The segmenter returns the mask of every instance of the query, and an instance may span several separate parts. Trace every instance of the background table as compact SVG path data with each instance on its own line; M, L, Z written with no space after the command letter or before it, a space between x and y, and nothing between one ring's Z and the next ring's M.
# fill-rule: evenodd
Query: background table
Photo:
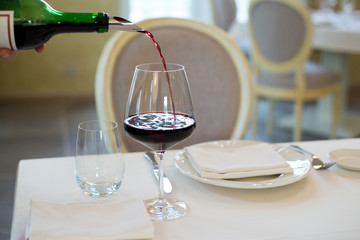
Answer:
M165 154L165 161L166 173L172 181L174 186L172 196L183 200L188 203L190 210L186 216L178 220L166 222L155 222L155 239L245 239L249 240L262 239L305 239L328 240L337 239L356 240L360 239L360 172L348 171L335 166L327 170L317 171L312 169L309 176L296 183L278 188L246 190L225 188L209 185L195 181L181 174L173 165L173 159L178 150L172 150ZM20 161L18 169L11 240L19 240L24 238L24 233L27 222L31 199L46 201L68 203L68 202L115 201L119 199L130 198L148 199L157 195L157 184L151 170L151 165L143 158L143 153L125 153L126 171L125 178L121 187L115 196L99 199L90 198L82 193L76 184L74 176L74 157L25 160ZM301 146L313 152L323 159L327 161L327 153L332 150L340 148L360 148L360 139L345 139L341 140L306 142L297 143Z

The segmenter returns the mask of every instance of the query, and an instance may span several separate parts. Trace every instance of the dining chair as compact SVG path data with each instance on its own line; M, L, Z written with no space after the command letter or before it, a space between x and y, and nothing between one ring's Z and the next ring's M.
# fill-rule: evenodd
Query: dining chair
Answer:
M211 6L214 24L218 26L227 32L231 35L231 31L241 31L239 32L247 31L244 29L239 29L245 27L237 23L237 5L235 0L211 0ZM248 39L247 34L241 33L245 35L235 41L249 60L251 50L250 43ZM237 28L235 29L232 28Z
M299 1L277 0L254 0L250 2L249 13L249 29L252 48L252 68L254 83L254 111L252 122L252 139L256 136L258 104L260 98L264 98L270 101L269 115L267 119L267 126L268 132L272 132L273 120L273 112L275 100L290 101L294 102L293 141L300 141L302 129L301 129L303 106L304 102L317 100L327 95L332 95L332 101L332 120L330 132L330 138L335 138L339 119L340 96L341 86L340 78L333 72L327 69L322 65L308 60L312 49L313 28L310 15L307 9Z
M172 18L159 18L146 20L136 24L142 28L151 31L161 47L163 55L168 63L176 63L184 65L186 70L192 95L197 125L193 135L189 138L175 147L179 148L200 142L224 139L242 139L246 132L251 114L252 90L252 82L250 69L246 58L233 40L221 29L213 25L202 23L192 20ZM95 85L96 107L99 118L115 121L122 125L124 113L134 70L136 65L148 62L160 62L160 57L152 41L141 33L125 32L116 32L106 44L99 59L96 76ZM147 149L129 137L120 126L120 134L123 146L123 151L138 151Z
M211 0L211 6L213 14L213 19L215 24L226 31L228 31L233 23L236 19L237 11L237 6L235 0Z

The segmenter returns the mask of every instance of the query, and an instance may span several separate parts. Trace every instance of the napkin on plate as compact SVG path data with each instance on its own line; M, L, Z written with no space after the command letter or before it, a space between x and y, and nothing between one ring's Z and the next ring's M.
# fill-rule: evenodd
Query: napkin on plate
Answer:
M149 239L153 238L154 227L149 215L146 211L143 201L137 200L129 200L113 203L73 203L65 204L36 201L32 200L31 205L30 220L27 232L27 239L32 240L49 240L53 239L60 240L110 240L133 239Z
M270 144L264 143L256 144L238 147L230 146L211 148L207 146L195 145L185 148L187 155L192 166L199 174L202 178L226 179L243 178L249 177L273 175L294 172L286 161Z

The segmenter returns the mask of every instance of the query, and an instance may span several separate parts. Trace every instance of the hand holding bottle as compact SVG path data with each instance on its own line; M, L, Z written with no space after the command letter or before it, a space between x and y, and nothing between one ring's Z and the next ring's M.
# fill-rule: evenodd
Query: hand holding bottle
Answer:
M12 50L5 48L1 48L0 51L0 57L4 59L10 59L16 56L18 51ZM43 44L42 46L35 48L36 52L40 53L44 51L45 46Z
M17 51L12 50L5 48L1 48L0 51L0 57L4 59L10 59L16 56L17 55Z
M110 30L129 31L136 32L142 29L131 22L120 17L109 17L107 13L84 13L62 12L55 10L43 0L0 0L0 36L0 48L7 48L16 50L29 49L34 49L46 43L49 39L58 34L66 33L85 32L95 32L102 33ZM9 56L13 56L13 54L6 53Z

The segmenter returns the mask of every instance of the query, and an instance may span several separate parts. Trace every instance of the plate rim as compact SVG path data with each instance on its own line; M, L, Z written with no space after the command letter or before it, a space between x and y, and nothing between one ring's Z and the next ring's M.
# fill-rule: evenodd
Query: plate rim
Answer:
M281 174L284 175L293 175L296 176L287 180L289 181L270 182L271 180L260 181L256 182L236 182L229 180L221 179L217 179L203 178L199 176L196 176L184 170L178 163L183 157L180 155L186 155L184 149L182 149L176 153L175 158L174 164L177 169L184 175L194 180L208 184L223 187L241 189L263 189L284 186L297 182L303 179L309 175L311 168L311 162L309 158L305 155L303 157L307 159L301 160L306 164L306 168L304 173L299 175L295 175L292 173ZM239 143L250 143L259 144L264 142L242 140L221 140L217 141L212 141L200 143L192 145L193 146L202 145L219 144L223 143L227 144L232 143L230 144ZM269 143L268 144L285 148L290 151L297 153L297 152L287 147L280 145ZM189 163L190 167L192 168L191 164ZM279 177L274 179L280 179Z

